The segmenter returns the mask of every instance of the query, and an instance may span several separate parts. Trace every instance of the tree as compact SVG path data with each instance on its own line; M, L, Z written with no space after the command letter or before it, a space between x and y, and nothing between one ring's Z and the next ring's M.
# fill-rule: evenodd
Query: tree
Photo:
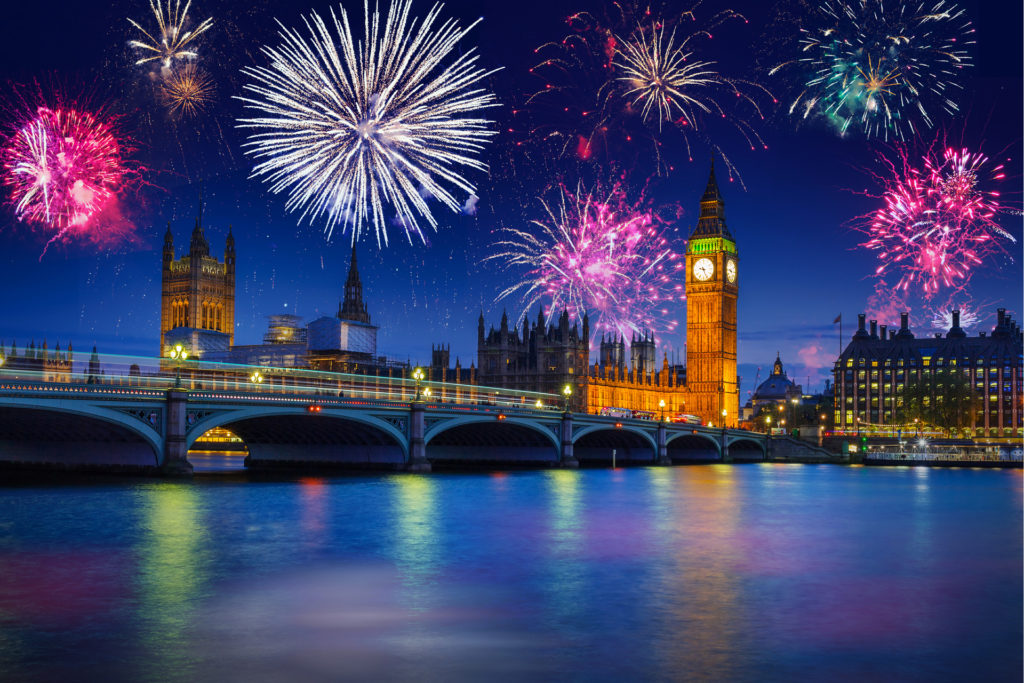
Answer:
M929 425L952 434L968 429L971 425L973 413L978 409L980 399L972 390L969 374L956 368L951 368L944 372L940 369L924 373L906 384L902 392L897 398L897 421L907 424L917 419L922 425Z

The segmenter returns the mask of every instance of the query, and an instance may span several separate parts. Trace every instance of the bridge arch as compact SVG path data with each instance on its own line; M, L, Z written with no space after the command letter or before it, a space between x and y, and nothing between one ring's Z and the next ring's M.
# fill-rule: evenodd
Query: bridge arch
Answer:
M115 409L82 402L46 402L30 399L8 398L0 408L0 459L5 462L55 467L151 468L161 466L163 459L163 439L156 429L163 427L160 408L153 408L156 420L155 428L132 414Z
M611 463L613 459L612 451L615 450L615 462L620 463L651 463L655 461L658 450L656 440L643 429L625 424L620 427L610 424L591 425L579 431L573 438L573 456L581 463Z
M762 461L766 459L766 446L764 441L744 436L735 436L728 439L728 444L730 455L733 461Z
M408 461L408 443L405 433L385 420L358 411L323 409L317 413L310 413L304 406L259 407L220 411L198 421L187 434L186 447L190 448L198 438L211 429L219 427L229 430L244 442L248 451L247 465L255 467L277 467L293 465L358 468L401 467Z
M666 445L668 457L673 461L686 462L695 462L714 461L722 459L721 446L718 440L700 430L692 429L686 431L671 433L667 436Z
M427 429L424 436L425 452L427 460L434 464L451 465L472 462L485 462L489 464L554 464L560 460L560 439L548 423L535 422L527 419L511 417L499 420L494 416L464 416L440 422Z

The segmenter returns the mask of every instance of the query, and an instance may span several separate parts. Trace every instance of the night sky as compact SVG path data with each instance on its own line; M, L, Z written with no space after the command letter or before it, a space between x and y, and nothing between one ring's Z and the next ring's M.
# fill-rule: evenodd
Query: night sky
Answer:
M23 346L32 338L114 353L153 355L159 350L160 246L169 220L180 256L187 246L196 210L199 180L206 184L205 231L214 254L221 257L229 223L237 241L236 344L259 343L269 314L294 313L308 320L336 313L348 264L350 237L338 234L328 243L320 225L299 224L261 181L247 178L252 164L240 151L244 137L233 125L244 109L231 96L241 94L240 67L261 63L258 47L277 42L275 18L293 27L310 8L325 12L337 2L232 2L195 0L190 13L197 20L212 15L215 23L202 42L201 59L216 83L215 106L192 122L172 120L153 98L145 67L134 67L127 16L151 22L147 2L19 2L6 8L0 28L0 60L7 136L18 107L12 85L37 83L45 93L57 88L107 107L137 144L147 183L122 205L135 228L134 238L112 246L79 241L51 246L41 259L48 236L17 221L6 197L0 220L0 290L3 294L0 339ZM755 126L769 148L752 152L738 134L709 132L738 168L743 183L718 172L728 221L740 254L739 359L744 399L759 365L763 380L778 350L795 380L819 389L839 346L835 315L842 313L847 336L873 293L874 255L857 245L865 239L849 225L878 204L863 192L878 191L870 174L887 145L856 132L842 139L825 124L796 126L784 109L790 84L766 77L762 68L780 60L771 53L794 5L749 2L727 5L745 14L750 23L730 22L717 29L703 53L732 76L760 81L780 97L780 105ZM597 0L551 1L534 3L448 2L443 12L467 23L483 13L484 21L464 40L464 48L478 46L483 66L504 68L487 82L503 106L490 112L499 132L484 154L491 173L467 172L480 198L475 216L453 214L434 203L440 226L426 244L410 244L393 228L390 246L378 249L371 230L357 246L365 296L374 323L381 327L377 351L398 359L429 363L430 344L446 342L465 365L475 359L477 315L496 325L505 306L513 318L521 311L518 301L495 302L508 277L497 265L480 263L493 249L496 229L525 226L543 212L537 198L551 182L550 171L519 152L524 135L512 113L540 83L528 70L536 63L535 47L565 35L567 14L603 7ZM958 117L935 110L936 130L995 159L1009 160L1002 198L1019 211L1021 195L1022 45L1019 3L961 2L977 30ZM977 329L991 329L997 305L1019 313L1022 307L1021 220L1019 212L1000 215L999 223L1019 241L978 267L963 300L987 315ZM709 146L695 138L692 162L681 163L649 184L653 201L683 209L671 235L682 254L708 175ZM674 313L680 329L663 340L670 354L683 348L685 305ZM649 181L639 164L623 181L635 189ZM696 11L703 19L726 6L708 2ZM416 0L412 11L426 13L431 2ZM922 331L923 311L915 309L915 325ZM361 15L361 3L345 2L350 11ZM558 171L571 181L572 163Z

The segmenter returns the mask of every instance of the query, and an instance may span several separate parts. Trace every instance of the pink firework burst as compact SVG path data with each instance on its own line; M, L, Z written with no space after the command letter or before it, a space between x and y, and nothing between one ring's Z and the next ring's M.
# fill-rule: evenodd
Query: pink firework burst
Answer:
M52 235L48 243L75 236L85 236L96 242L107 242L114 236L122 237L127 229L117 206L118 197L133 186L138 170L125 156L130 150L118 139L113 122L99 113L91 113L78 107L68 106L55 108L39 107L17 125L2 150L3 183L8 189L13 210L20 221L44 229Z
M547 217L532 222L531 230L504 229L504 238L495 243L497 251L486 259L500 262L505 269L516 274L520 279L499 294L498 300L517 296L522 302L524 315L535 303L547 304L549 312L566 309L572 319L581 320L586 313L594 318L593 330L628 337L645 329L664 334L674 331L678 323L672 317L673 304L685 298L682 273L684 261L672 247L666 233L666 223L653 211L628 201L623 191L617 187L601 199L579 188L575 193L561 186L558 205L542 201Z
M919 165L912 164L905 148L898 148L898 161L882 158L890 173L879 179L885 189L881 195L882 207L863 218L857 227L870 237L861 245L876 252L880 262L874 274L882 279L891 274L898 278L895 290L907 293L919 291L925 299L930 299L941 291L962 291L968 283L975 268L991 255L1005 251L1001 240L1015 241L1013 237L997 224L996 217L1000 210L1000 193L990 187L1005 176L1003 164L992 165L983 153L943 146L941 155L930 149L923 157Z

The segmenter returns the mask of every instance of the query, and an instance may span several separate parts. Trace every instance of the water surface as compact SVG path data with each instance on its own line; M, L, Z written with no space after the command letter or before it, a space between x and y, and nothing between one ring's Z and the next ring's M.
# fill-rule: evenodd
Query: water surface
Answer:
M428 680L829 680L1022 680L1022 472L762 464L483 474L389 475L264 481L202 476L191 482L100 480L64 485L25 484L0 488L0 678L8 680Z

